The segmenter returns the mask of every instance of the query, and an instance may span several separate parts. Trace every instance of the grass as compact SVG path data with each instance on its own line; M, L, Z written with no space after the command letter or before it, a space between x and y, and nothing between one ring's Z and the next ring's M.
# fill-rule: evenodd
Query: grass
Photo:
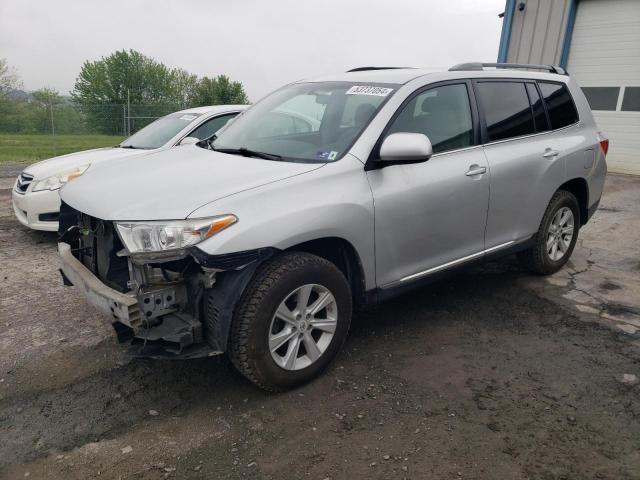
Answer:
M99 147L112 146L122 141L123 137L106 135L58 135L54 136L39 134L0 134L0 164L15 163L31 163L56 156Z

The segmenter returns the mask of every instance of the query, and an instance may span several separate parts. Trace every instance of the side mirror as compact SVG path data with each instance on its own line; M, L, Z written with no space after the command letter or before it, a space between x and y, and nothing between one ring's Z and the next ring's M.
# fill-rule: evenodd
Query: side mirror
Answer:
M398 132L400 133L394 133L385 138L380 148L380 161L406 162L427 161L432 155L432 144L426 135L417 133Z
M198 143L201 140L196 137L186 137L180 141L180 145L189 145Z

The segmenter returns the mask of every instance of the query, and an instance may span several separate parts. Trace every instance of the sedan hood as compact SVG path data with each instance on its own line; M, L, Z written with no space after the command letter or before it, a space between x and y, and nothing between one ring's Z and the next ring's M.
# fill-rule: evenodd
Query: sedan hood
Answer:
M63 201L78 210L91 216L107 220L165 220L186 218L196 209L206 204L227 196L320 168L323 164L315 164L265 160L215 152L192 145L188 145L140 157L135 159L117 160L94 165L84 174L63 187L60 194Z
M80 166L111 159L127 157L148 153L148 150L137 149L127 149L107 147L68 154L44 160L29 166L25 169L25 173L33 175L35 180L40 180L55 174L70 170Z

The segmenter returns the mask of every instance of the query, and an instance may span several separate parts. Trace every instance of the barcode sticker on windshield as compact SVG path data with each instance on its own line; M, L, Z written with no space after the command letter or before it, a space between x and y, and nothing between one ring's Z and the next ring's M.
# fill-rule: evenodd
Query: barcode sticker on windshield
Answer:
M353 86L345 93L348 95L364 95L381 96L385 97L389 95L393 90L392 88L381 87L371 86Z

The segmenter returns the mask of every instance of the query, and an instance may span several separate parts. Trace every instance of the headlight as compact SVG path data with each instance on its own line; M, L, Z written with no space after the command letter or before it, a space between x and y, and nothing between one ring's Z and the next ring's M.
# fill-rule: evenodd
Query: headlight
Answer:
M222 216L200 219L173 221L123 222L115 222L120 238L129 254L171 251L183 249L193 246L225 229L238 221L237 217L233 215Z
M59 173L38 181L34 182L34 186L32 191L55 190L60 188L69 181L83 174L90 165L84 165L73 169Z

